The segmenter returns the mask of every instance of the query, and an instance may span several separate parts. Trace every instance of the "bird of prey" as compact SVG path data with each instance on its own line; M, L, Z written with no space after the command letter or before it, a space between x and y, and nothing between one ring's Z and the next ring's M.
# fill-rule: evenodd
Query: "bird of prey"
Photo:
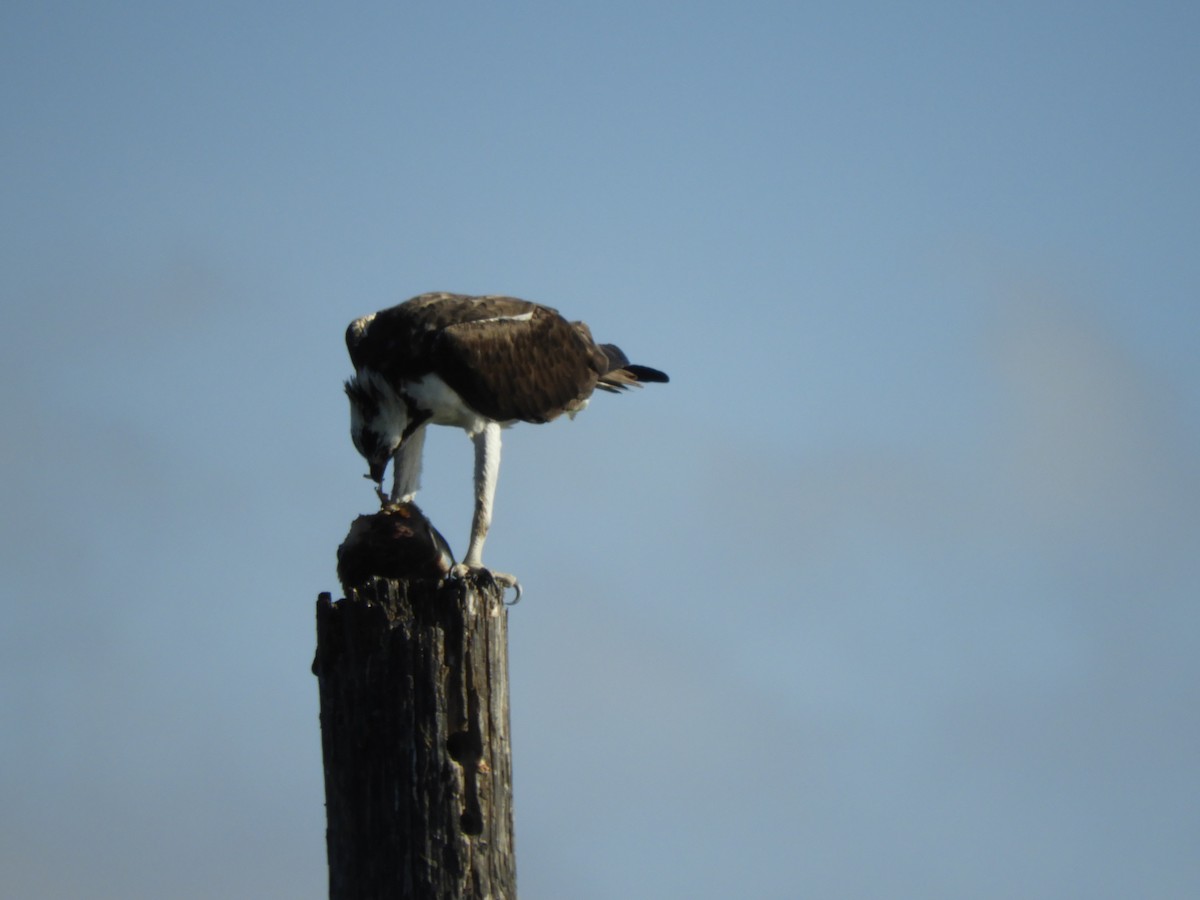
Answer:
M632 364L618 346L595 343L585 323L567 321L553 308L510 297L428 293L353 321L346 331L346 343L355 373L344 385L350 402L352 443L367 462L382 506L410 503L418 489L425 429L430 424L464 428L474 445L474 508L469 545L463 562L452 570L459 577L483 571L482 551L491 521L500 457L501 429L517 422L546 423L565 413L571 418L584 408L595 388L615 393L648 382L668 382L668 375L650 367ZM491 571L491 579L519 590L515 577ZM392 487L386 495L381 484L389 461L392 465Z

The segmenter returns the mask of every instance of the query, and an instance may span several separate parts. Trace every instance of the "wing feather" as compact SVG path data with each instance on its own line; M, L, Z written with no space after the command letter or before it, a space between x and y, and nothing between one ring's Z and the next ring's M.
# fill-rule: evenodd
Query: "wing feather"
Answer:
M483 298L508 301L482 315L444 327L439 334L439 375L477 411L499 421L519 420L543 423L580 407L593 390L600 373L595 347L552 308L506 298Z
M435 372L478 413L498 421L545 422L582 407L603 376L608 376L604 388L624 387L623 378L609 373L628 361L614 346L597 346L585 324L568 322L553 308L507 296L473 296L445 293L428 293L355 321L346 331L347 348L357 371L368 367L397 385Z

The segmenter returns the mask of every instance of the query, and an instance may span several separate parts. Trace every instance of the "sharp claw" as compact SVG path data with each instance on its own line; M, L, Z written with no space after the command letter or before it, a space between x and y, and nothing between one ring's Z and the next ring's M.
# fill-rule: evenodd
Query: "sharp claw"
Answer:
M522 588L516 577L510 574L492 571L482 566L472 566L460 563L451 570L451 576L471 583L480 588L489 590L496 586L500 587L502 597L505 590L511 589L516 593L511 602L503 601L507 607L514 605L520 600L522 593Z
M512 589L514 592L514 597L511 602L504 601L506 606L512 606L519 602L522 594L522 588L515 576L505 573L499 573L491 572L492 578L496 584L500 585L503 594L503 590Z

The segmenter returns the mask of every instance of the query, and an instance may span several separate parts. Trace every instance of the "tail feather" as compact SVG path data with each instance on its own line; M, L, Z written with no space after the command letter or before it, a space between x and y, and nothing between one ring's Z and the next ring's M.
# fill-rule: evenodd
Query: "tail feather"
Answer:
M610 392L618 392L633 387L640 387L644 383L665 383L669 381L669 377L659 370L647 366L632 364L621 349L612 344L598 345L608 360L608 370L600 376L597 387Z
M647 366L631 364L623 367L624 371L628 372L634 376L639 382L648 383L669 383L669 376L665 373L661 371Z

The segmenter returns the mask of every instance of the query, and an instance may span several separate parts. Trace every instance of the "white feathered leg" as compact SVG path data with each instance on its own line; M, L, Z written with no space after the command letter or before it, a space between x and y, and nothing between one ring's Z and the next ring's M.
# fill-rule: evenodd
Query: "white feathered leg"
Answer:
M393 456L393 484L390 497L391 504L411 502L419 488L426 428L422 425L408 437L395 452Z
M475 465L474 474L475 502L470 541L464 564L471 567L482 567L482 551L491 522L500 461L501 445L500 425L494 422L488 422L479 433L472 437L475 449Z
M488 422L472 439L475 449L475 469L474 473L475 503L469 547L464 562L455 568L456 575L465 576L473 570L487 571L482 564L482 551L491 522L501 454L501 426L495 422ZM490 576L496 583L513 588L516 592L514 603L520 598L521 588L515 577L504 573L490 572Z

